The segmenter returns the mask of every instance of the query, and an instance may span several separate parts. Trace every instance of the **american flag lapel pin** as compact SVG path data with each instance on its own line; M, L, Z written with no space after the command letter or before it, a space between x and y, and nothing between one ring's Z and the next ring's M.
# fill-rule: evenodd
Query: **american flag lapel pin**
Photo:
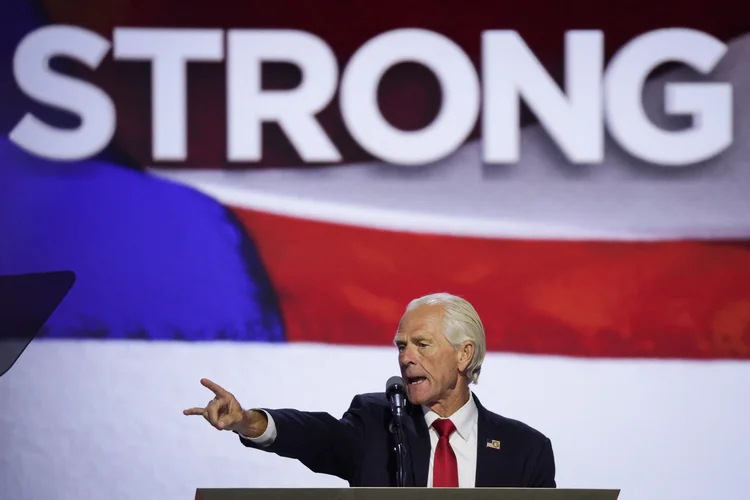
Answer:
M500 441L496 440L492 440L488 439L486 443L486 447L489 448L496 449L500 449Z

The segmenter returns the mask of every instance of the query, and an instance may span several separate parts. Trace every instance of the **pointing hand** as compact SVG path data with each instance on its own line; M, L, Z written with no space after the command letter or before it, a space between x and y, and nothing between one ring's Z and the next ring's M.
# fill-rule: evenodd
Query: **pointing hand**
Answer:
M267 420L264 413L254 410L244 411L234 395L215 383L205 378L201 380L201 384L211 390L215 395L214 399L210 401L205 408L197 407L184 410L183 415L202 415L215 429L234 431L248 437L258 437L264 432L267 426Z

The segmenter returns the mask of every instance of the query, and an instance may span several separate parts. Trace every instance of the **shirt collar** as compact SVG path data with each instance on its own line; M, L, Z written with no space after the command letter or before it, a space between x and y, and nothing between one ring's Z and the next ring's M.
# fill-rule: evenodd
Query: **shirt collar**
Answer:
M466 404L453 414L450 419L456 427L457 432L463 440L467 441L470 435L478 416L478 410L471 391L470 390L469 399ZM422 408L428 429L431 427L433 422L441 417L435 412L428 407L422 405Z

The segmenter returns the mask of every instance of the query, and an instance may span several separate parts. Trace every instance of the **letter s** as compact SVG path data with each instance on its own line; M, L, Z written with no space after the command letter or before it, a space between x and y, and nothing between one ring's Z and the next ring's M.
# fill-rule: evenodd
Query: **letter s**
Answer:
M116 125L116 111L113 103L107 94L94 85L51 71L48 61L55 56L66 56L82 62L95 70L110 49L110 42L91 31L71 26L49 26L38 29L24 37L16 49L13 64L14 76L19 87L27 96L42 103L70 111L80 117L81 125L74 129L59 129L46 124L30 113L26 114L10 133L9 139L23 149L35 155L53 160L81 160L95 155L105 148L114 134Z

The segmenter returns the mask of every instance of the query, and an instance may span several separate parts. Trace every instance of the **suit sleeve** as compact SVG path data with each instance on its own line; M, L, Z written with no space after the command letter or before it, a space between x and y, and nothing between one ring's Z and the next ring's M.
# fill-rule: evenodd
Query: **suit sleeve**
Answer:
M298 460L313 472L333 475L350 482L356 475L360 466L361 451L364 447L366 414L360 396L355 396L349 408L339 420L325 412L309 412L292 409L263 409L272 417L276 428L276 435L271 444L261 444L239 435L240 442L248 447L276 454L280 456Z
M555 479L556 471L554 455L550 439L546 437L537 461L535 469L531 481L531 487L538 488L556 488L556 483Z

